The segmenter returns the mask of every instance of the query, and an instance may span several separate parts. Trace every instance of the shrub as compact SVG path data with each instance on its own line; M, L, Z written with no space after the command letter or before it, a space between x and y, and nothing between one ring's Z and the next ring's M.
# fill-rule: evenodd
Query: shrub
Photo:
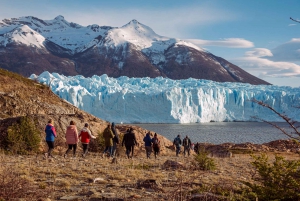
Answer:
M203 148L201 148L199 152L199 154L197 154L194 158L195 162L195 166L198 168L202 170L212 170L216 169L216 166L214 160L212 158L208 157L209 153L210 152L208 152Z
M258 174L257 177L254 178L257 183L252 184L248 182L244 182L251 190L258 198L260 200L300 200L300 160L292 161L284 160L284 158L277 155L275 155L275 159L273 163L269 163L266 154L263 154L259 156L251 155L256 160L251 163L255 168Z
M7 134L7 138L6 140L7 144L7 148L8 148L10 152L18 154L27 154L31 152L37 152L39 149L40 144L41 140L39 131L36 127L35 123L31 118L27 117L22 117L19 123L15 123L11 126L8 127Z
M92 152L99 152L103 150L104 150L105 146L104 137L103 139L103 134L102 132L98 132L98 134L96 138L96 139L91 140L89 146L89 150Z

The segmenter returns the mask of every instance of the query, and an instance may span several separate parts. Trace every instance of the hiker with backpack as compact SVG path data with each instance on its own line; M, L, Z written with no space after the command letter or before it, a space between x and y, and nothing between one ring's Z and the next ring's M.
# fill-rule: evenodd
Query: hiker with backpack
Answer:
M54 143L55 139L57 136L56 131L54 125L54 121L51 119L49 119L48 123L45 128L46 138L46 142L48 146L48 150L46 154L45 152L45 158L51 157L54 158L51 154L54 148Z
M108 153L110 158L111 156L112 158L112 152L113 140L114 136L112 130L111 131L111 126L112 125L108 124L103 133L103 137L105 142L105 150L103 152L102 157L104 157L106 153L107 151Z
M66 158L70 150L71 151L73 148L73 157L76 157L76 152L78 140L78 133L74 120L70 121L70 125L67 128L65 136L66 138L66 142L68 146L68 148L65 154L64 153L64 158Z
M150 159L151 151L152 153L152 140L150 136L150 130L146 135L143 140L145 142L145 146L146 154L147 159Z
M182 145L183 143L184 150L183 154L184 154L185 157L186 155L186 151L188 154L188 156L190 156L191 142L191 141L187 135L183 140Z
M115 124L113 121L112 124L111 129L114 135L113 142L112 152L112 156L114 157L116 156L117 144L119 144L119 138L118 133L116 129Z
M200 144L197 142L194 147L194 150L196 154L199 154L200 152Z
M159 155L160 149L160 141L157 136L157 133L155 133L153 138L152 139L153 149L155 158L156 160L158 153Z
M89 124L87 123L86 122L83 129L82 127L82 131L81 129L79 136L77 137L82 140L81 141L83 148L83 152L82 157L85 157L88 151L88 147L90 140L91 139L95 139L96 137L91 134L91 132L88 127L89 127Z
M135 135L133 131L133 128L130 128L124 136L123 138L122 145L123 147L125 143L126 150L126 154L128 159L131 158L133 158L134 152L134 146L138 145L138 143L137 143ZM131 157L130 155L131 152Z
M180 147L182 143L181 138L180 140L180 135L179 135L174 139L173 144L174 147L175 145L176 152L176 156L179 156L180 150L181 152L181 147Z

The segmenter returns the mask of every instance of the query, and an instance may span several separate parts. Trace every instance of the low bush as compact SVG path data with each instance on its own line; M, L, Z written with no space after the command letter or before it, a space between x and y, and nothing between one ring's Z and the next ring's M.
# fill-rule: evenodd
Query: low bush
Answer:
M252 155L254 159L252 163L256 170L257 175L253 178L257 183L244 182L250 189L249 194L255 195L259 200L300 200L300 160L293 161L285 160L282 156L275 155L275 159L271 164L266 154L262 154L258 156Z
M210 153L203 148L200 148L200 150L198 154L194 157L195 162L194 165L201 170L214 170L216 169L216 165L214 160L208 156L209 154Z
M103 136L103 133L99 132L98 133L98 134L96 138L97 139L91 139L89 146L89 150L92 152L100 152L104 150L105 148L105 144Z
M35 124L34 120L33 120L29 117L22 117L19 122L13 124L13 125L9 126L7 130L6 143L7 148L11 153L18 154L25 154L34 153L38 152L40 145L41 140L40 133Z

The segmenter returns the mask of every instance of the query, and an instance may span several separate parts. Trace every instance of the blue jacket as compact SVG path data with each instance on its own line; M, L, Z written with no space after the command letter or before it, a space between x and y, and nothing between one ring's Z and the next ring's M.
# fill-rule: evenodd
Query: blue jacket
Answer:
M46 137L46 141L51 141L53 142L57 136L55 128L52 124L48 124L45 128Z
M143 140L145 142L145 146L151 146L152 140L150 136L151 135L147 133Z
M182 143L181 139L178 137L176 137L173 142L173 145L177 146L175 147L180 147L180 146Z

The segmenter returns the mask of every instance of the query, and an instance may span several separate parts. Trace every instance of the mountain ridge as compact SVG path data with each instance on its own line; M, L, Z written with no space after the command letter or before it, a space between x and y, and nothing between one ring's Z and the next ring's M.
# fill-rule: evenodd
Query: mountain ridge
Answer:
M127 76L132 77L156 77L160 76L175 79L186 79L191 77L198 79L205 79L222 82L241 82L253 84L270 84L248 73L237 66L208 52L189 42L179 39L162 36L158 35L149 27L141 23L136 20L132 20L121 27L100 26L95 24L86 26L86 27L75 23L66 21L64 17L60 15L51 20L44 20L31 16L10 19L5 19L0 22L0 67L28 76L32 74L40 74L45 71L61 73L67 75L75 75L80 74L86 76L99 75L106 74L113 77ZM13 30L22 27L27 31L20 31L12 37ZM33 51L31 56L25 56ZM226 68L221 64L226 62ZM12 58L13 56L20 59Z

